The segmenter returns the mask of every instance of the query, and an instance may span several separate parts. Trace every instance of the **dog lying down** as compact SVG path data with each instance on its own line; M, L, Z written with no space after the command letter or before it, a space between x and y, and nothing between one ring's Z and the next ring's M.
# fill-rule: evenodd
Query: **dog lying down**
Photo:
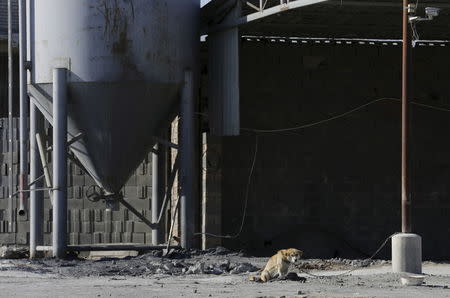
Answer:
M287 279L291 280L304 281L304 278L299 277L296 273L288 273L289 265L297 262L302 256L303 252L297 249L293 248L286 249L280 250L275 255L271 257L262 271L260 277L251 276L249 279L252 281L268 282L268 281L276 278L281 279Z

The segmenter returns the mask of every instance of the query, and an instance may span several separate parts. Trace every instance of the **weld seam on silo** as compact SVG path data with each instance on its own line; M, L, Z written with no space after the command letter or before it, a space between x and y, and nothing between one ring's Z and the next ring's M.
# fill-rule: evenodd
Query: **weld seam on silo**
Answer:
M55 68L53 71L53 117L54 121L53 130L53 188L53 242L53 256L60 258L65 256L67 245L67 77L66 69L62 68Z
M44 240L43 233L44 203L43 191L34 191L37 189L42 188L42 180L38 177L42 177L43 169L39 160L39 150L36 138L36 134L42 131L44 126L43 117L35 105L31 103L30 108L30 181L34 181L30 185L30 258L36 258L36 247L42 245Z

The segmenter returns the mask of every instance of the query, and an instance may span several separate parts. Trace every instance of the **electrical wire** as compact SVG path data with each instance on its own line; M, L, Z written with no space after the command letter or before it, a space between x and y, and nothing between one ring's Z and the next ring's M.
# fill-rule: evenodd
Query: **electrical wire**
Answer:
M383 101L391 101L400 102L402 101L398 98L385 97L383 98L376 99L341 114L325 119L315 122L309 123L302 125L292 127L279 129L265 129L245 128L241 128L242 131L246 131L258 133L266 133L287 132L294 131L312 127L342 118L348 115L363 109L364 108L373 104ZM450 112L450 109L428 105L416 102L411 102L411 104L430 109L446 112Z
M243 229L245 221L247 211L249 194L251 182L257 157L258 149L258 137L256 134L255 139L255 148L252 162L250 170L246 187L244 204L241 223L238 232L232 235L219 235L211 233L203 232L205 233L194 233L194 235L204 235L216 238L234 239L235 238L239 237Z
M320 278L325 278L336 277L350 274L350 273L359 269L363 267L365 267L368 265L361 265L354 268L352 269L339 274L331 275L318 275L310 273L301 268L298 268L300 271L310 276ZM372 260L386 245L391 238L400 233L394 233L385 239L384 241L374 253L368 258L363 260L362 263L367 262Z
M241 130L259 133L288 132L316 126L322 124L335 120L342 118L348 115L358 111L366 107L376 103L384 100L389 101L401 102L402 101L398 98L385 97L383 98L376 99L343 113L326 119L311 123L293 127L288 128L267 130L259 129L245 128L241 128ZM240 227L237 233L232 235L219 235L205 232L201 233L194 233L194 235L205 235L211 237L218 238L233 239L239 237L243 229L245 221L248 203L249 194L249 190L256 160L258 151L258 135L256 135L255 144L255 149L253 159L248 178L246 189L245 197L245 201L243 209L242 218ZM444 112L450 112L450 109L428 105L416 102L411 102L411 104L426 108ZM365 260L371 260L381 249L391 237L395 235L395 233L388 238L386 240L380 248L371 257ZM202 116L206 116L203 113Z

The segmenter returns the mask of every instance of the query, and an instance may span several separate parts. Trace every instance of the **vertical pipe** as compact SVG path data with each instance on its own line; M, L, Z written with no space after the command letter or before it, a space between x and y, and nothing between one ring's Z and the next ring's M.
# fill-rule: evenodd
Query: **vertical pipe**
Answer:
M160 200L159 195L159 189L160 191L159 184L159 160L158 155L162 150L160 151L157 143L154 147L154 151L156 151L152 153L152 194L151 203L152 223L157 223L159 215L158 211L159 211ZM159 235L160 231L158 227L158 229L152 229L152 245L157 245L160 243L160 239Z
M53 256L60 258L65 256L67 244L67 155L67 92L66 69L62 68L55 68L53 71L53 189Z
M194 97L193 74L191 70L185 70L184 83L181 98L181 108L180 112L181 116L180 156L181 165L180 169L181 195L180 217L181 225L181 246L184 248L191 248L193 245L193 237L195 225L194 198L195 176L195 158L194 154L195 150L194 112Z
M402 155L401 159L402 173L401 183L402 199L401 210L402 208L402 233L411 233L411 224L410 220L411 208L411 203L409 179L409 125L409 75L409 63L411 48L411 43L409 33L409 15L408 8L409 0L403 0L403 34L402 57L402 150Z
M27 138L27 111L28 107L27 92L26 88L27 76L25 64L27 59L27 46L26 39L27 35L26 28L26 0L18 0L19 16L19 72L20 106L20 123L19 127L20 131L19 133L20 143L20 177L19 175L20 190L24 190L28 184L27 182L28 170L28 161ZM18 214L23 217L26 213L26 198L27 194L24 192L19 192L19 207Z
M14 208L14 201L12 195L14 193L13 166L13 59L12 36L12 0L8 0L8 150L9 154L8 169L8 183L9 195L8 199L9 219L9 224L8 229L9 233L14 232L15 213Z
M43 233L44 199L42 191L34 191L34 190L42 187L43 183L39 181L30 186L30 258L36 258L36 247L44 244ZM43 174L43 170L41 164L39 161L39 151L35 135L43 130L44 126L44 120L38 109L34 104L30 104L30 181L34 181Z

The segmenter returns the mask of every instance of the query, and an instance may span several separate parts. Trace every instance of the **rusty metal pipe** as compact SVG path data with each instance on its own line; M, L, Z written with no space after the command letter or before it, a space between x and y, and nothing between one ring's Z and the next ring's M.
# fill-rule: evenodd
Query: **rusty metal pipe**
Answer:
M401 206L402 214L402 233L411 233L411 203L409 179L409 102L409 79L410 75L409 62L411 50L411 44L409 28L409 14L408 10L409 0L403 0L403 34L402 57L402 145L401 152L402 150L401 163L402 170L401 179L401 194L402 202Z
M20 107L19 130L20 148L19 146L20 154L20 167L19 186L19 190L24 190L28 189L28 150L27 146L28 140L28 131L27 127L28 113L27 79L27 74L26 63L27 59L26 24L26 0L18 0L19 32L19 89ZM27 209L26 205L27 196L27 192L20 192L19 197L19 203L18 216L25 216Z

